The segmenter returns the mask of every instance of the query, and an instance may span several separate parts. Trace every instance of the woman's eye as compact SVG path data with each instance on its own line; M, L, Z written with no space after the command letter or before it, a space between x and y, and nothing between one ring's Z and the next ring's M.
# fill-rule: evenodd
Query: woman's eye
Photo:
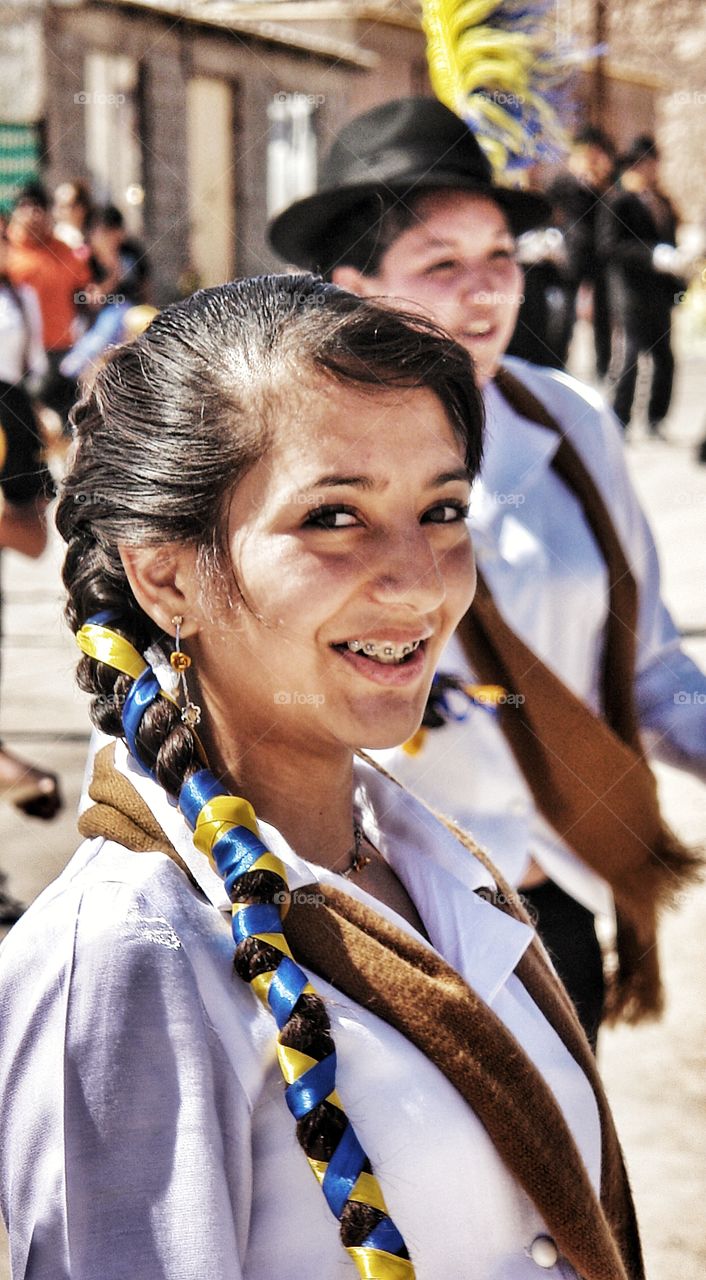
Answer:
M451 523L460 521L466 518L469 512L469 504L465 504L460 502L449 502L442 504L438 504L425 513L423 520L432 523Z
M309 512L304 525L330 529L352 527L358 523L358 519L355 513L351 508L341 505L323 505Z
M494 260L510 261L514 261L516 256L515 250L506 248L507 249L499 249L494 252L492 256Z

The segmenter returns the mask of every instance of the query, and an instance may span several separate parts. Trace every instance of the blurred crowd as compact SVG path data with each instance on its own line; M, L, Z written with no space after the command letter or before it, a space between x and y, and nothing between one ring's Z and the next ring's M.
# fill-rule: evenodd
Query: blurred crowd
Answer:
M566 364L578 314L591 320L595 352L595 370L624 429L631 423L639 365L644 360L651 364L647 414L649 434L660 436L670 408L674 381L674 357L672 347L672 318L699 263L699 246L677 247L678 215L659 183L659 154L653 137L638 135L625 154L619 155L608 134L590 126L575 136L565 171L552 180L545 191L552 208L551 227L520 238L520 256L525 266L525 299L510 351L537 364L563 369Z
M595 343L595 372L625 429L631 423L639 363L651 364L647 413L649 433L659 436L670 407L674 378L671 326L673 310L681 302L696 264L693 253L677 247L678 217L659 180L659 155L653 137L638 135L626 153L620 156L608 134L590 126L575 136L564 170L552 178L545 192L553 209L549 227L520 236L519 253L525 272L525 299L509 352L537 364L561 369L566 366L577 318L590 320ZM3 346L12 341L16 369L3 372L6 382L21 380L38 410L43 429L48 435L66 433L68 413L80 387L110 346L144 327L152 316L149 262L143 246L127 232L123 214L115 205L96 206L84 180L62 181L51 198L38 183L21 190L8 219L0 219L0 291Z
M68 415L82 384L108 348L139 330L155 312L149 305L149 266L142 246L128 235L122 213L114 206L95 207L85 184L79 181L62 183L51 198L42 186L33 182L18 193L9 217L0 221L0 549L8 547L33 558L41 554L47 542L46 508L54 492L52 469L59 468L68 440ZM63 806L58 777L22 759L0 742L0 795L26 815L45 820L53 818ZM10 924L23 910L0 886L0 924Z
M66 432L68 414L82 382L107 348L124 339L138 321L131 312L149 304L150 268L143 246L128 234L122 212L114 205L94 206L88 186L80 180L60 183L52 199L40 183L31 183L21 190L1 231L0 284L3 301L2 312L3 338L13 342L18 368L4 370L3 377L7 382L21 381L40 412L43 425L51 431L52 420L45 411L55 415L54 428Z

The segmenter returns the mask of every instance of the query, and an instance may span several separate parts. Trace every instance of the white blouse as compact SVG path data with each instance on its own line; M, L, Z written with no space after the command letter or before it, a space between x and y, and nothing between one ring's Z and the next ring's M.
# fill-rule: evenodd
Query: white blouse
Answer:
M64 872L14 927L0 951L0 1191L11 1244L13 1280L282 1280L333 1280L357 1274L295 1136L275 1056L275 1022L233 970L233 947L222 884L196 850L177 808L117 745L115 762L134 784L200 885L199 892L164 854L133 853L100 837L84 843ZM576 1280L567 1261L546 1256L546 1226L526 1195L509 1175L480 1122L443 1074L397 1031L314 975L313 983L326 1002L337 1050L339 1093L381 1183L392 1218L406 1240L419 1280ZM512 971L531 940L531 931L474 894L489 874L421 805L362 762L357 767L356 807L366 834L388 859L415 903L433 944L503 1020L544 1076L563 1111L595 1188L600 1185L600 1134L596 1103L586 1078ZM264 840L287 864L293 890L319 878L351 893L411 934L412 927L353 883L300 860L276 831L261 823Z
M503 617L573 692L595 710L599 708L599 686L608 604L606 566L579 503L550 465L558 444L558 433L523 418L510 408L493 383L486 388L487 440L481 476L474 486L469 521L477 559ZM660 597L660 573L654 542L627 473L620 428L598 394L565 375L508 358L507 366L556 417L588 468L609 509L640 590L635 696L644 741L657 757L706 777L706 677L681 649L678 632ZM610 913L612 901L608 886L576 856L538 811L529 788L494 715L486 708L466 704L467 718L427 733L420 754L410 757L400 748L375 754L390 771L435 808L452 817L485 846L511 885L521 884L532 856L553 880L592 910ZM475 677L459 641L454 636L440 659L439 670L472 681Z
M27 372L37 378L46 372L48 364L42 340L42 321L36 292L30 286L20 285L16 291L22 300L23 312L19 310L15 299L9 289L0 282L0 381L12 384L19 383Z

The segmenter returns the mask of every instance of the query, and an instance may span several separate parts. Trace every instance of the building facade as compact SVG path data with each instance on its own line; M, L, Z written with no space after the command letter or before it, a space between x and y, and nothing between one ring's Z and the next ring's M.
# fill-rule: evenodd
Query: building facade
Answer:
M76 177L88 178L98 201L114 201L125 213L131 232L143 238L152 266L155 300L160 304L196 287L278 266L265 241L266 221L278 208L313 189L318 161L343 123L358 112L395 96L430 91L417 0L52 0L8 0L0 33L0 67L13 65L0 84L0 202L23 175L38 169L49 184ZM706 50L706 11L701 0L673 0L668 16L659 0L557 0L552 15L559 37L572 40L585 62L574 78L578 122L600 122L623 147L635 133L656 131L666 141L664 169L671 194L693 211L706 143L706 96L698 93L698 43ZM597 42L609 56L590 57Z
M157 301L162 303L199 284L210 285L239 274L258 273L279 266L265 243L267 217L315 185L318 158L347 117L391 96L427 90L423 40L415 24L350 16L351 5L316 5L344 16L319 22L296 22L288 15L313 5L277 5L288 21L247 17L264 5L203 5L186 16L168 4L120 2L48 7L46 14L46 41L51 67L45 119L48 182L85 176L100 200L111 200L124 210L131 232L141 237L149 251Z

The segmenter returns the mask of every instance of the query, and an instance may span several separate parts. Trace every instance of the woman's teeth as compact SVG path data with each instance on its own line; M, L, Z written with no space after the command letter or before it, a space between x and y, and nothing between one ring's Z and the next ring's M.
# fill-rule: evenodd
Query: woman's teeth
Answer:
M374 660L383 663L396 663L401 661L412 653L419 647L421 640L399 644L387 641L378 642L354 640L347 642L346 646L352 653L361 653Z

